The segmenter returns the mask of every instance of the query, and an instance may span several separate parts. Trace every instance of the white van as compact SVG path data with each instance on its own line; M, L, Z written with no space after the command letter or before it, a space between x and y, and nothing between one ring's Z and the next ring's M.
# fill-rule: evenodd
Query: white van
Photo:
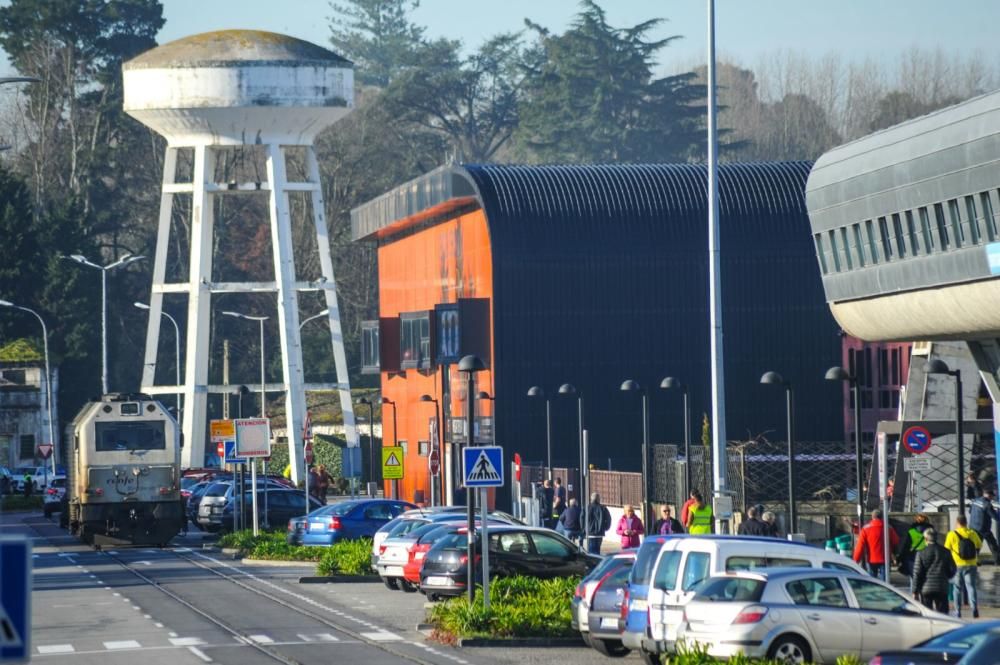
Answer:
M710 576L735 571L780 567L803 567L828 568L868 574L848 557L804 543L780 540L775 538L708 535L668 539L661 548L657 557L648 594L648 607L649 615L648 640L643 640L642 650L657 654L671 651L682 616L684 607L694 595L691 590L700 582Z

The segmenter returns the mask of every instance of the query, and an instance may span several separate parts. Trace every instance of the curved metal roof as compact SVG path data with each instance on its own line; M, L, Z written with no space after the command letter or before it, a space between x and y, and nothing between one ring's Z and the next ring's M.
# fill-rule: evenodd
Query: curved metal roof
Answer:
M327 49L306 41L285 35L266 31L234 29L202 33L182 38L154 48L123 64L128 69L247 65L301 65L305 64L336 65L342 67L353 66L350 61Z

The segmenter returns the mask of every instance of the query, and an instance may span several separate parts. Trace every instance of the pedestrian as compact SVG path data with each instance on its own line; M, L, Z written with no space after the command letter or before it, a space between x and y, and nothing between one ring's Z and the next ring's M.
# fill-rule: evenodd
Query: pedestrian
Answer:
M948 591L950 580L956 573L957 568L951 553L937 542L937 532L932 528L927 528L921 533L926 546L918 552L914 560L912 581L914 597L927 607L939 612L947 614L949 610Z
M600 554L602 542L605 534L611 527L612 518L609 509L602 504L600 494L595 492L591 494L586 514L586 521L587 551L592 554Z
M655 522L652 533L662 535L669 535L684 534L684 529L680 522L671 516L671 508L664 504L661 509L661 517Z
M539 510L539 525L543 527L551 528L551 518L553 506L554 494L548 479L544 479L541 486L537 491L536 498L538 502Z
M561 478L556 477L553 494L553 515L557 520L565 510L567 506L567 493L566 489L563 485Z
M971 501L968 521L970 528L976 531L982 541L988 544L994 560L994 565L1000 565L1000 549L993 530L993 522L1000 524L1000 517L993 505L994 493L992 489L984 489L981 496Z
M713 525L713 519L712 508L704 502L700 491L694 489L692 496L694 502L688 511L687 519L684 524L689 534L694 535L703 535L712 533Z
M24 473L23 482L23 493L25 497L31 497L33 490L33 479L30 473Z
M682 505L679 517L681 523L685 526L688 522L689 513L691 506L695 505L695 495L699 493L697 489L691 489L688 498Z
M906 533L900 540L896 553L896 558L899 572L909 577L910 583L910 592L914 594L917 590L915 585L914 566L915 559L919 552L926 548L924 533L931 527L928 517L924 514L917 514Z
M319 484L320 484L318 472L315 466L310 466L308 471L309 477L309 495L319 500Z
M620 542L622 549L626 549L639 547L640 543L640 535L645 531L641 520L635 513L632 505L626 504L624 507L624 512L618 523L616 532L620 537Z
M853 554L853 560L860 564L863 560L867 562L867 569L872 577L884 579L886 562L885 556L883 531L884 526L882 509L874 509L871 514L871 521L861 529ZM899 545L899 538L894 529L889 528L890 551L895 551Z
M977 533L972 529L968 527L968 522L965 516L959 515L956 519L956 526L946 537L945 548L951 552L957 571L953 579L953 597L955 601L955 617L961 617L963 587L968 594L968 598L973 614L973 618L979 618L977 590L978 586L978 554L983 542Z
M771 528L769 524L758 518L757 506L752 506L747 509L747 519L740 523L737 535L771 537Z
M777 521L775 513L770 511L765 511L762 515L762 520L767 526L767 536L775 538L782 538L781 533L777 523Z
M969 472L966 477L965 483L966 499L970 501L981 496L982 488L974 472Z
M569 504L559 517L557 524L557 531L558 531L574 542L581 542L582 529L581 524L581 510L578 502L575 498L569 500Z
M328 473L324 464L320 464L317 471L317 499L322 503L326 505L329 486L332 480L331 476Z

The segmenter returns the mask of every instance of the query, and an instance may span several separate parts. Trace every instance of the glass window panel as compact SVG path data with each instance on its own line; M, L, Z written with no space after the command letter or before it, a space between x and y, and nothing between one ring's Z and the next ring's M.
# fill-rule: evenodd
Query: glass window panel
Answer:
M997 240L998 234L991 198L988 192L980 193L980 200L982 207L984 221L984 225L989 242Z
M675 588L681 557L681 551L671 551L663 553L660 558L655 571L653 583L656 589L667 590L672 590Z
M835 272L841 272L841 263L837 245L836 234L834 230L828 232L830 248L834 266Z
M910 248L911 252L914 256L919 255L920 251L917 231L915 222L912 211L905 211L905 215L908 233L910 241Z
M968 219L968 224L970 240L973 244L980 244L982 235L980 228L980 221L977 215L975 197L970 195L965 197L966 214Z
M868 244L869 245L871 262L874 266L879 263L879 255L876 242L876 238L872 219L865 222L866 227Z
M940 246L942 250L947 250L949 247L949 241L947 223L945 218L943 206L939 203L934 204L934 217L937 230L937 235L940 242Z
M872 611L892 611L908 605L908 601L904 597L892 590L877 583L861 579L847 578L861 609Z
M828 270L826 258L823 246L822 234L816 234L814 237L817 255L820 263L821 270L824 275L828 273Z
M924 247L927 253L932 253L935 249L934 237L928 211L926 207L922 207L918 209L918 213L923 239Z
M893 255L893 250L889 232L887 222L885 217L880 217L878 220L881 243L883 251L883 255L887 261L891 260Z
M848 234L846 226L840 229L841 241L841 245L843 249L847 270L853 270L853 265L852 254L849 242L848 241Z
M796 605L839 607L845 608L849 606L844 590L836 577L821 578L797 580L786 584L786 590Z
M691 589L709 576L709 571L710 555L707 553L695 552L690 552L687 557L684 568L682 589L686 591Z
M956 199L948 200L948 208L951 225L951 237L956 248L961 247L965 241L965 236L961 218L959 205Z
M862 240L861 225L857 223L852 225L854 240L855 251L858 261L860 267L864 267L866 262L865 260L864 245Z
M899 214L892 214L892 228L897 251L898 255L901 259L906 257L906 242L901 219Z

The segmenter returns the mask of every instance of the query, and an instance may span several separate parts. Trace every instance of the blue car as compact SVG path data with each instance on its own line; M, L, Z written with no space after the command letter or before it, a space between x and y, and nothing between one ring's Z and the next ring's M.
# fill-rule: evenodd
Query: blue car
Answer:
M655 564L661 547L668 539L676 536L647 535L637 551L635 562L630 572L622 603L622 618L619 622L622 638L622 643L625 648L638 652L646 665L659 665L660 657L643 648L644 642L649 639L648 631L649 625L648 598L649 586Z
M386 499L363 499L345 501L325 506L305 516L289 520L286 541L291 544L329 546L341 540L375 536L375 532L388 522L408 510L416 508L414 504L405 501Z

